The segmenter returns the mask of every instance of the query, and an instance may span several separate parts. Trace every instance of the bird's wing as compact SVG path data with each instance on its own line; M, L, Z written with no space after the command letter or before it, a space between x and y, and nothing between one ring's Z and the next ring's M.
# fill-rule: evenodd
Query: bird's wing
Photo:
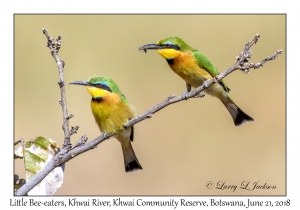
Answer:
M198 66L204 69L213 77L214 77L219 74L218 70L215 67L204 55L197 50L194 50L192 53L195 59L197 60ZM226 92L229 92L230 90L225 84L223 80L222 79L219 83L221 84Z

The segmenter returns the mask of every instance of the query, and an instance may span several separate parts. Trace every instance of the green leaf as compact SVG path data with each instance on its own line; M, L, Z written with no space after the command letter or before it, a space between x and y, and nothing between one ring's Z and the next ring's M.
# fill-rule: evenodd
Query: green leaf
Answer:
M44 168L46 164L52 160L55 155L59 150L56 142L48 138L41 136L39 136L32 141L28 141L17 149L16 148L15 155L19 158L24 158L25 168L25 176L26 182L29 180ZM28 195L52 195L61 187L63 180L63 167L57 167L44 178L38 185L28 192Z

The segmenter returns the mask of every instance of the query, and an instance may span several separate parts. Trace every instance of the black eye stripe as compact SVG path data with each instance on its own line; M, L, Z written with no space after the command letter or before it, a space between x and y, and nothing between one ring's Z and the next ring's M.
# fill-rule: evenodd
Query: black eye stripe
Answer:
M95 97L97 98L92 98L92 101L97 102L101 102L102 101L102 97Z
M164 45L162 45L166 48L178 50L180 50L180 47L177 45L175 45L168 43Z
M108 90L106 91L112 92L112 90L110 89L111 88L106 85L101 83L95 83L97 84L92 84L92 86L103 89L104 90Z

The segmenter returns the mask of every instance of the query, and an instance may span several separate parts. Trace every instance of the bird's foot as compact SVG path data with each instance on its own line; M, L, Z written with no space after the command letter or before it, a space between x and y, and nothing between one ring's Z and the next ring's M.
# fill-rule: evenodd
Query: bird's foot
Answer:
M182 95L185 100L187 100L189 98L188 95L189 91L185 91Z
M218 82L216 78L212 78L211 80L205 80L203 83L203 87L204 89L208 89L211 85Z
M200 92L193 97L195 98L203 98L205 95L205 93L206 92L202 91Z
M103 135L104 139L109 139L111 134L109 133L105 133L104 131Z
M203 84L204 89L207 89L209 86L208 82L209 84L208 80L205 80Z

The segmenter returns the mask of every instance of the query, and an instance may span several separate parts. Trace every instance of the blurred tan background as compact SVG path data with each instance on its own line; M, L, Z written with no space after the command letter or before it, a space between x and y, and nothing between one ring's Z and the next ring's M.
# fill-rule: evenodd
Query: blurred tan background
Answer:
M62 145L63 139L61 106L57 103L60 97L57 66L46 45L46 39L42 32L42 28L46 28L54 39L60 34L64 43L58 55L66 62L64 77L66 83L77 80L86 80L94 74L109 76L115 80L127 98L136 108L138 114L142 113L163 100L172 93L179 95L185 91L185 82L171 71L164 59L154 51L143 52L137 51L138 47L171 36L178 36L207 56L221 73L235 62L235 58L243 49L247 41L252 40L256 33L260 33L261 37L257 44L252 47L254 53L251 62L257 62L279 49L284 50L277 60L269 62L262 68L251 71L246 75L239 71L233 73L224 79L231 90L230 95L240 108L254 118L254 122L235 127L228 112L219 100L208 96L201 99L190 99L170 106L156 113L152 118L135 125L135 137L133 148L144 170L125 174L121 146L114 138L99 145L97 149L82 154L66 164L64 183L56 195L284 195L286 184L285 160L286 154L286 124L285 85L286 28L284 15L15 15L15 140L22 138L29 140L41 135L51 138ZM70 126L80 125L78 134L72 136L71 140L74 145L84 133L92 140L100 134L90 109L90 96L84 87L66 85L68 112L76 116L70 120ZM275 189L246 190L238 189L234 192L230 190L207 189L206 184L209 180L215 183L222 180L227 185L240 185L244 181L257 182L277 187ZM15 172L23 176L23 162L18 159L15 163Z

